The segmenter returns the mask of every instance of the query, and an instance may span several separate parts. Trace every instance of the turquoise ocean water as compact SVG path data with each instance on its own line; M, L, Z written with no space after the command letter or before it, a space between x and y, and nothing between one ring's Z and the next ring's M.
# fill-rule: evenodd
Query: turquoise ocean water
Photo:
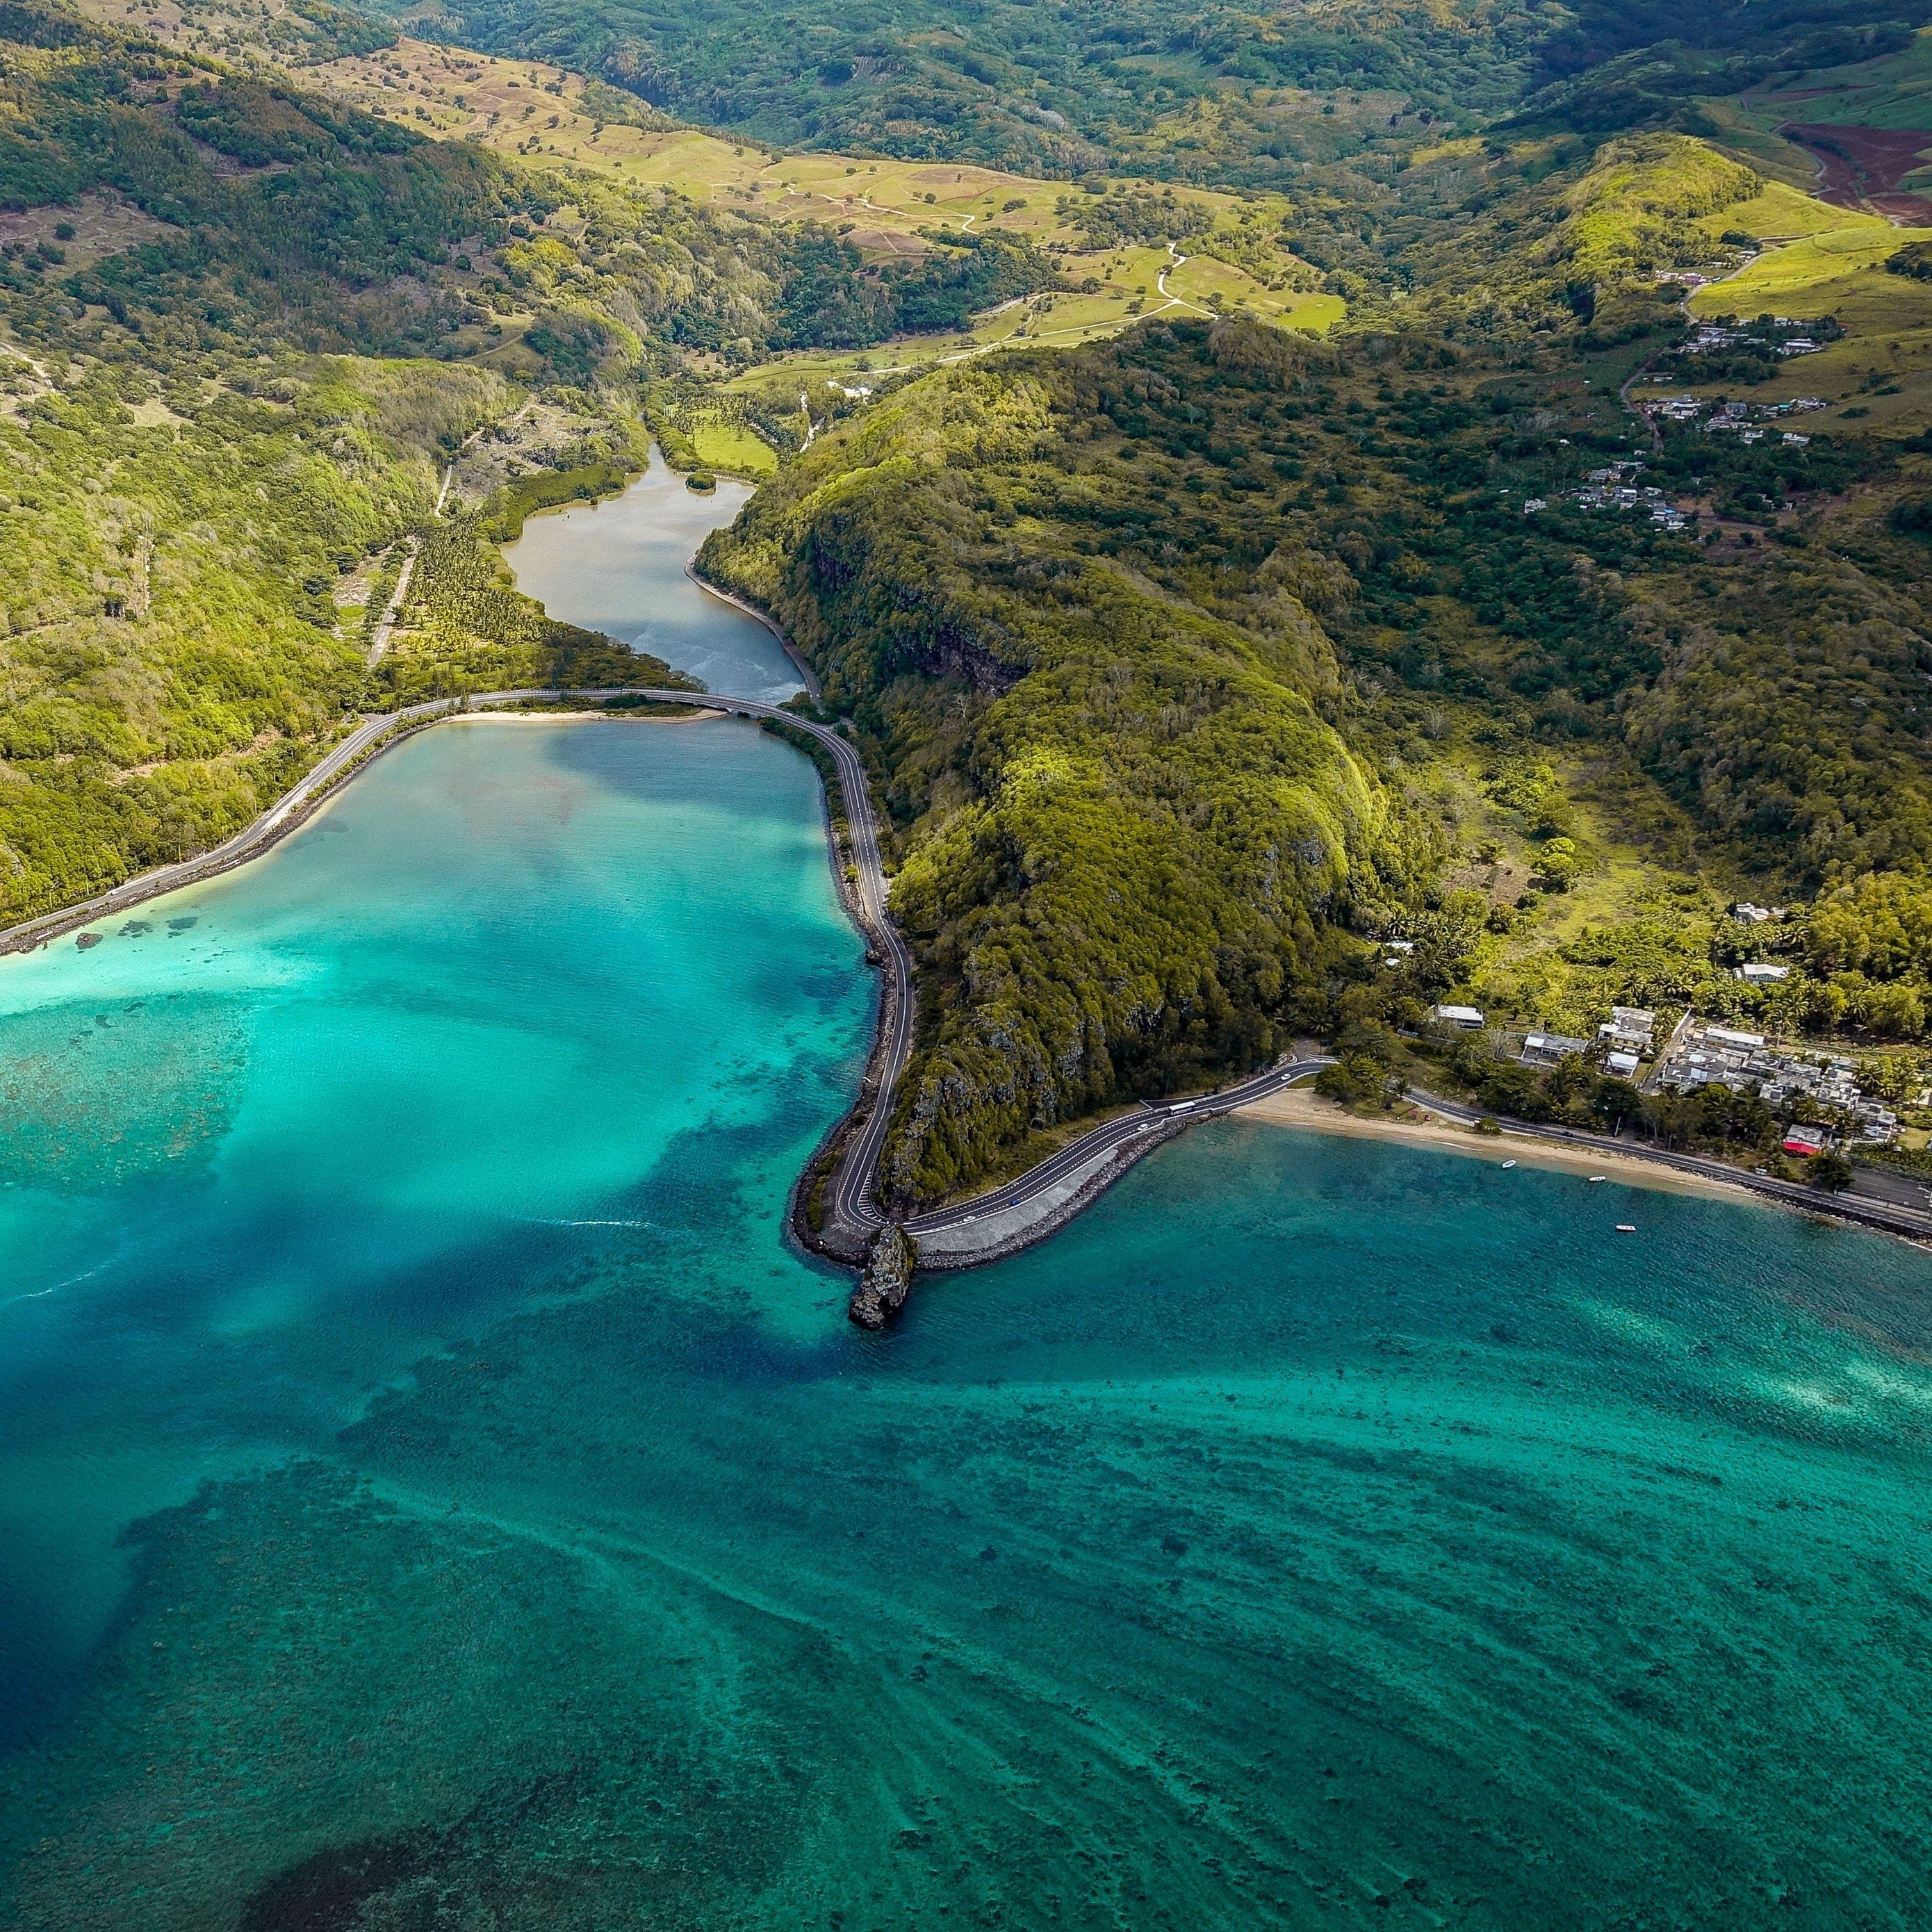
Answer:
M926 1283L894 1332L868 1338L843 1322L844 1282L786 1246L786 1188L856 1078L872 994L830 883L812 768L747 725L476 722L440 728L392 753L267 862L116 922L101 944L0 964L0 1924L162 1932L608 1932L608 1928L1906 1927L1922 1917L1932 1803L1932 1260L1900 1246L1754 1209L1231 1121L1176 1142L1053 1242L1002 1267Z

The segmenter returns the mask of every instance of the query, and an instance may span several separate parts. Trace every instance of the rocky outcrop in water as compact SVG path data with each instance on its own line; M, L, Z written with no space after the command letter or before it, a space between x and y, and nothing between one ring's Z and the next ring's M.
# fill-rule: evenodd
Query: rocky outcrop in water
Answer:
M859 1284L854 1292L848 1308L849 1318L856 1324L872 1330L882 1329L889 1318L904 1305L918 1260L916 1245L902 1226L895 1223L885 1227L873 1240Z

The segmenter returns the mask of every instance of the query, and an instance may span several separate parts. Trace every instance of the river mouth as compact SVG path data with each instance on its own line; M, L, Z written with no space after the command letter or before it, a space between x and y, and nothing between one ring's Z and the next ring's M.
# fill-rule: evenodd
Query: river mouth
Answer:
M544 604L550 616L614 637L629 647L660 658L676 670L699 679L709 691L780 704L804 688L797 670L772 634L754 620L697 588L686 568L706 535L732 522L752 494L751 486L721 476L713 494L694 494L654 448L649 469L618 495L593 505L575 504L531 516L520 537L502 551L521 590Z

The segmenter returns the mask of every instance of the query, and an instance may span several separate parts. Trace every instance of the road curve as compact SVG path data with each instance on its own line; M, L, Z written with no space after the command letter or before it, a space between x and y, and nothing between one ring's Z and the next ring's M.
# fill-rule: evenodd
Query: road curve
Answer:
M1144 1103L1136 1111L1094 1127L1026 1173L978 1196L908 1220L904 1226L914 1238L961 1228L992 1214L1026 1205L1105 1152L1122 1147L1157 1129L1224 1114L1273 1094L1329 1064L1325 1056L1294 1059L1285 1057L1274 1066L1230 1088L1157 1106Z
M207 851L145 872L85 902L0 931L0 953L20 952L171 891L231 870L265 852L297 825L339 779L392 735L448 717L526 702L647 699L781 723L803 732L824 746L835 761L845 801L854 871L848 897L858 922L888 976L882 994L881 1030L859 1103L866 1116L844 1150L826 1201L830 1229L849 1247L862 1248L884 1222L872 1198L871 1182L890 1124L892 1100L910 1053L913 1012L910 956L886 911L887 891L863 762L856 748L838 732L764 700L670 688L617 687L580 690L532 688L430 700L367 718L323 757L294 787L242 831Z
M46 940L176 889L228 870L266 850L299 821L304 808L317 800L349 769L392 731L452 712L462 700L441 698L368 718L322 758L296 784L242 830L207 850L137 875L90 899L0 931L0 952L28 950ZM506 693L476 702L506 703L545 693Z

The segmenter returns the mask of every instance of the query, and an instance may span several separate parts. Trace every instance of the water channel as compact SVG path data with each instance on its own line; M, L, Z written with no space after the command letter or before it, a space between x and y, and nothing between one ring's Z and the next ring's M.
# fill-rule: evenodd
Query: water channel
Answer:
M780 703L802 688L796 670L772 635L759 623L694 589L686 575L686 565L708 532L730 523L752 493L748 485L720 476L715 493L694 493L655 454L650 469L616 498L533 517L506 554L520 589L573 623L607 634L701 680L709 691Z

